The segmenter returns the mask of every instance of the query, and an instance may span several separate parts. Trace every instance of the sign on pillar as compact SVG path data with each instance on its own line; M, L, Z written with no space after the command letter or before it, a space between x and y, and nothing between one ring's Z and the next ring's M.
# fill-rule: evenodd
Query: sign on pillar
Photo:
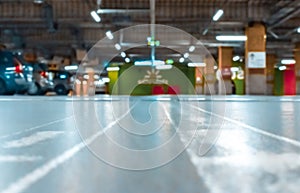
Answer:
M245 45L246 70L246 94L264 95L267 93L266 64L266 30L264 25L260 23L255 23L250 26L246 28L246 33L247 39Z

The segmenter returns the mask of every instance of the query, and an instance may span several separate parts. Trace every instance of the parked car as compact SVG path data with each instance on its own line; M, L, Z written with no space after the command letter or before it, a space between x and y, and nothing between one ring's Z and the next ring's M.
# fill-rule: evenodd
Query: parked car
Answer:
M50 83L48 90L50 91L54 91L57 95L67 95L72 89L72 83L71 79L72 75L69 72L60 70L58 71L54 71L52 70L45 73Z
M32 67L33 82L34 82L28 90L28 94L33 95L43 95L48 91L51 86L51 82L48 80L47 73L47 66L44 64L38 63L32 64L28 64L28 62L25 66L29 68Z
M33 80L32 81L27 91L23 91L21 94L25 94L27 92L27 94L32 95L41 95L45 94L48 89L49 85L49 82L46 76L47 67L46 64L36 63L30 63L24 60L23 56L17 52L15 53L14 54L14 58L15 57L22 63L23 67L23 72L25 77L27 78L31 78Z
M14 56L12 52L8 51L0 51L0 94L12 94L20 92L26 92L32 83L32 76L29 75L31 74L25 75L24 72L24 67L22 63Z

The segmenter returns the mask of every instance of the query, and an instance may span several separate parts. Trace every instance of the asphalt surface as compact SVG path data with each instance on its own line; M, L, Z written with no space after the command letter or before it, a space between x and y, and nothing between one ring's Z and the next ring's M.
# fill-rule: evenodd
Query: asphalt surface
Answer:
M56 193L60 192L77 193L188 193L282 193L299 193L300 175L300 97L234 96L158 96L138 97L116 96L112 97L103 95L89 98L56 97L0 96L0 193Z

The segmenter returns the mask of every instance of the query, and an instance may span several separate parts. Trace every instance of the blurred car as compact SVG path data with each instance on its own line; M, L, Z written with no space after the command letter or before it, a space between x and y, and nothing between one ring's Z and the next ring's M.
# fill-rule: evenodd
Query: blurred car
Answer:
M61 71L55 71L51 70L46 72L46 75L49 82L49 86L48 89L49 91L53 91L58 95L67 95L72 89L72 83L71 79L72 75L69 72L60 70Z
M46 75L47 68L46 64L36 63L32 63L26 62L21 54L15 53L14 52L14 56L22 63L23 67L23 73L26 78L32 80L27 90L22 92L17 92L23 94L27 92L27 94L32 95L41 95L45 94L48 89L50 83L49 82Z
M44 95L49 89L50 86L51 88L51 84L47 76L47 68L46 64L36 63L35 64L31 64L31 65L33 69L33 77L34 85L28 90L28 94L33 95Z
M24 72L24 67L22 63L14 56L12 52L8 51L0 51L0 94L12 94L20 92L26 92L32 83L32 76L29 75L31 74L25 75Z

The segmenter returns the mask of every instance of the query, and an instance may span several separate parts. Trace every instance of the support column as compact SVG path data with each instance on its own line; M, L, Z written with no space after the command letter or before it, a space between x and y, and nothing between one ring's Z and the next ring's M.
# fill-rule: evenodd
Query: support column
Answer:
M267 75L266 64L266 29L264 25L260 23L254 23L254 24L246 28L245 35L246 33L247 39L245 45L246 73L246 94L263 95L267 94L266 73Z
M231 47L219 47L218 52L218 65L219 69L221 72L225 87L226 93L227 94L232 94L232 88L231 71L232 64L233 52L233 48ZM220 82L219 84L221 84Z
M300 95L300 42L296 44L296 47L294 53L294 57L296 61L295 65L296 75L296 94L299 95Z
M265 94L269 95L273 95L274 91L273 92L274 86L274 67L277 61L277 58L275 54L267 54L266 60L267 68L267 81L266 79L267 87L267 93Z
M212 57L209 57L205 58L205 63L206 65L204 69L205 76L204 93L208 95L215 95L216 93L215 81L216 81L214 66L215 65L215 61Z

